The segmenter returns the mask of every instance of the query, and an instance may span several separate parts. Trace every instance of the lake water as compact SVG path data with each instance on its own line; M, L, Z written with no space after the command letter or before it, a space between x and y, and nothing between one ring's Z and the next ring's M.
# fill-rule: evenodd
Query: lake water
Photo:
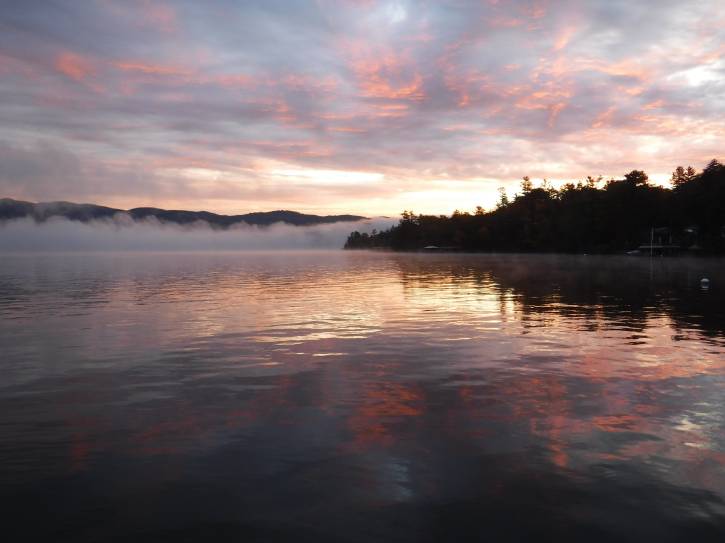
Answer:
M603 257L386 254L341 252L41 255L0 255L0 493L5 537L14 542L41 536L46 541L522 541L725 541L725 266L723 261ZM699 285L704 275L712 281L707 291Z

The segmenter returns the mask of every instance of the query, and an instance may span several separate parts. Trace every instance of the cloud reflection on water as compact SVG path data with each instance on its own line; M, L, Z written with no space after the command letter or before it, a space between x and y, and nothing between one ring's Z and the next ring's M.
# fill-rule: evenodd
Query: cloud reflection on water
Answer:
M63 480L79 476L90 485L119 485L123 473L141 473L148 464L160 470L126 486L153 494L162 485L215 481L245 504L244 515L271 520L284 513L315 523L323 501L354 524L377 508L404 507L402 518L419 523L426 508L436 506L436 518L457 518L476 503L503 514L516 503L542 525L561 514L580 527L620 530L631 520L618 499L649 520L667 517L679 528L704 517L712 528L722 522L722 498L725 492L725 419L721 405L725 365L720 261L648 261L590 257L366 254L341 253L141 254L79 256L23 255L7 260L0 276L0 339L8 358L0 402L6 429L3 476L29 491L49 479L72 500L81 500ZM704 295L695 282L705 269L714 286ZM610 513L607 522L582 510L583 506ZM519 491L549 496L537 505ZM651 535L659 529L655 523L644 530Z

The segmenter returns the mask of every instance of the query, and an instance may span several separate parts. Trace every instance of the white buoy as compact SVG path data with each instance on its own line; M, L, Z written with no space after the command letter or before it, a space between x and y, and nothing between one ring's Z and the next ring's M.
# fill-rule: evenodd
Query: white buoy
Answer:
M702 289L708 289L709 287L710 282L708 278L702 278L700 283Z

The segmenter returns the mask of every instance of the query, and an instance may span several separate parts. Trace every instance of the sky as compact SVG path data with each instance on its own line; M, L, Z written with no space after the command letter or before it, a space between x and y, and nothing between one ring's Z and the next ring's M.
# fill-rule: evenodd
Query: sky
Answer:
M404 209L435 214L494 207L499 186L514 194L523 175L555 184L591 176L618 177L635 168L645 170L655 182L665 182L676 165L702 167L713 158L722 158L725 135L725 11L721 0L549 0L412 1L356 0L264 0L256 1L84 0L0 0L0 196L38 201L63 200L98 203L123 208L147 206L233 213L284 208L316 213L356 213L368 216L397 215Z

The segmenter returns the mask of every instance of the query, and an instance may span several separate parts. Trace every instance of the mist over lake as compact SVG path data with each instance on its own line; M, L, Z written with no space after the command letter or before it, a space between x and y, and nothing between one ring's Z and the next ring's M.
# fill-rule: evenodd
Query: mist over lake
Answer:
M18 219L0 222L0 252L147 251L282 250L340 249L352 228L367 232L390 227L395 221L386 217L353 222L343 222L305 226L295 226L281 222L263 226L241 224L222 230L214 229L207 222L199 221L185 225L164 223L154 219L135 221L123 217L107 220L95 220L84 223L58 218L39 223L29 219Z
M411 254L330 251L264 252L0 254L0 475L6 530L14 541L182 541L195 539L257 541L520 541L722 541L725 536L725 264L722 259L689 259L523 255Z

